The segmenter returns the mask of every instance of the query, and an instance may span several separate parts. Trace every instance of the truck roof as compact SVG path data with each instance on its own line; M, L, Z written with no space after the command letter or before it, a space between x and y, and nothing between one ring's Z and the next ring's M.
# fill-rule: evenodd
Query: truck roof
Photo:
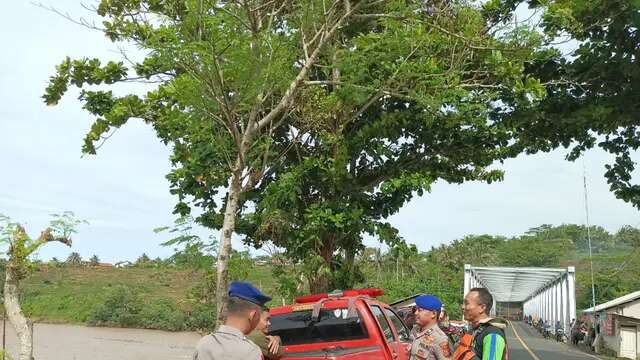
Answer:
M366 288L364 289L341 290L330 293L321 293L301 296L296 298L294 304L271 308L270 313L275 315L297 311L312 310L317 303L321 301L323 308L328 308L343 307L350 299L357 298L361 298L375 301L375 297L384 295L384 291L376 288Z

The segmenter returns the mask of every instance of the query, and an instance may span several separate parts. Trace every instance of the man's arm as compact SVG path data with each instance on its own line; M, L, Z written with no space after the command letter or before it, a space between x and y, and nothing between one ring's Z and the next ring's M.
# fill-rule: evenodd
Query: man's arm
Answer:
M268 345L270 356L266 356L268 357L276 359L281 357L284 353L284 347L282 346L282 342L280 337L278 336L271 336L267 335L266 337L268 340Z
M451 360L452 354L450 345L448 340L440 342L441 343L433 345L435 355L437 360Z
M506 350L506 345L505 338L500 333L496 332L492 332L485 335L483 339L483 351L482 360L502 360L504 353Z

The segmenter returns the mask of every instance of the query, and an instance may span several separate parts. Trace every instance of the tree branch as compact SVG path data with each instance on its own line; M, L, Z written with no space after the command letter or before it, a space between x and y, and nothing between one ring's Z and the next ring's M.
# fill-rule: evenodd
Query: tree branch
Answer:
M306 77L308 72L319 56L322 49L329 39L331 39L336 32L359 7L365 1L362 1L339 19L329 31L323 33L318 44L310 56L308 62L306 62L281 99L277 106L273 109L262 119L256 124L256 131L264 127L275 118L281 115L283 111L290 106L300 86Z

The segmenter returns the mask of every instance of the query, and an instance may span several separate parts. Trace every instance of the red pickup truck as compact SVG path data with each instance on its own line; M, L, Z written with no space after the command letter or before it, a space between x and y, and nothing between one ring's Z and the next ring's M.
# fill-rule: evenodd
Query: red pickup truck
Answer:
M295 304L271 309L271 334L281 337L285 352L283 359L291 360L314 359L355 360L408 360L410 345L409 331L397 314L390 306L374 298L383 294L381 289L361 289L359 290L348 290L327 294L308 295L297 298Z

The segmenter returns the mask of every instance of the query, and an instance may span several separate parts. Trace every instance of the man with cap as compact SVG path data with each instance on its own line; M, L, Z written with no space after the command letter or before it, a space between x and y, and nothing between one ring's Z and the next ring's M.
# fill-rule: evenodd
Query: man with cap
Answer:
M439 314L442 307L442 302L436 297L432 295L421 295L416 298L415 326L411 333L412 344L410 354L410 360L450 360L452 355L449 339L446 334L442 331L438 325Z
M258 325L264 305L272 298L265 295L250 283L242 282L232 282L229 287L225 322L214 332L203 337L197 345L193 360L262 360L261 349L246 337Z

